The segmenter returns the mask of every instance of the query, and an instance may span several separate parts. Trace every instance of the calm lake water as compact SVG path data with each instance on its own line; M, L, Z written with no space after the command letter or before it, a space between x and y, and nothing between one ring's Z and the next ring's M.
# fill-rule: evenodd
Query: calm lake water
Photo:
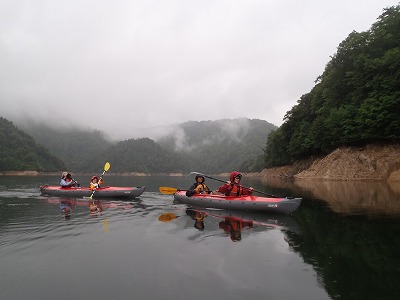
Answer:
M146 192L136 199L121 201L102 199L97 204L103 208L102 213L90 213L88 200L50 197L41 197L38 186L45 184L58 184L59 177L16 177L0 176L0 300L32 299L279 299L398 299L400 294L400 188L395 185L364 183L336 183L317 182L299 183L266 182L244 177L243 184L274 195L304 197L300 208L291 216L268 214L241 213L230 211L191 211L185 204L173 203L173 195L164 195L159 192L159 186L186 188L191 185L193 178L183 177L119 177L106 175L106 184L118 186L146 186ZM214 189L221 183L207 179L208 185ZM89 175L75 178L83 183L89 182ZM65 209L70 209L70 214L65 215Z

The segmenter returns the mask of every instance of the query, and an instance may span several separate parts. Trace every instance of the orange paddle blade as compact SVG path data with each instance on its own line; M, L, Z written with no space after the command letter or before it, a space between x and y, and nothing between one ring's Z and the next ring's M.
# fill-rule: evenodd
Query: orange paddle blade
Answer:
M160 187L159 190L162 194L173 194L177 192L178 190L178 189L171 187Z
M164 213L157 219L160 221L164 222L168 222L178 217L173 213L169 212L166 213Z

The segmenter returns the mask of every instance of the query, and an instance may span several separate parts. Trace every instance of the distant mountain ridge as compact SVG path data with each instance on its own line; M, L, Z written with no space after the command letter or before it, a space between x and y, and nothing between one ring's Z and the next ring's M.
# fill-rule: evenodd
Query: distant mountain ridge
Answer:
M216 173L238 169L243 172L250 171L260 171L263 167L263 150L269 133L278 127L263 120L241 118L241 119L228 119L215 121L187 122L180 124L169 126L169 133L156 140L148 138L131 139L117 142L110 141L105 134L96 130L84 129L58 129L42 124L21 124L24 130L30 134L40 143L65 162L66 166L73 172L95 172L106 161L112 162L112 172L143 172L147 173L170 172L187 172L191 170ZM160 127L160 132L164 131Z
M179 153L189 155L192 167L200 168L205 172L217 173L222 172L229 172L230 170L239 169L244 172L258 171L262 170L264 163L262 156L266 141L269 133L278 127L266 121L255 119L239 118L241 119L226 119L214 121L206 121L196 122L192 121L179 124L176 131L161 138L157 141L166 149L173 150Z

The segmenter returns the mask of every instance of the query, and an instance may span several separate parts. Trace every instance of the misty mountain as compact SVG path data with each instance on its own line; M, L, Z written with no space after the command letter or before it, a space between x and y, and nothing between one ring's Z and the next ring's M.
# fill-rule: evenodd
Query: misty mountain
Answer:
M143 172L147 173L196 171L213 173L226 172L236 169L244 172L261 170L264 166L263 151L269 133L277 128L275 125L261 120L242 119L227 119L215 121L187 122L159 129L159 133L168 132L156 140L148 138L130 139L117 142L111 142L104 133L96 130L77 128L62 129L43 124L33 123L21 125L37 141L43 145L65 162L67 168L73 172L90 172L97 171L100 165L107 161L113 165L112 172Z
M239 119L227 119L214 121L186 122L178 125L175 131L159 139L158 142L167 149L190 156L191 165L193 165L202 172L209 172L213 173L226 172L237 169L243 172L259 171L264 167L263 154L263 150L269 133L278 127L266 121L254 119L241 118Z
M115 145L107 149L103 156L108 161L112 162L113 172L135 172L152 173L175 172L183 172L188 161L180 157L178 153L164 149L157 143L155 141L148 138L141 138L139 139L131 139L119 142Z
M23 171L27 170L38 171L57 171L65 168L64 162L54 156L44 147L35 141L30 135L19 129L11 122L4 118L0 117L0 171Z
M103 155L106 150L111 147L114 143L109 140L103 132L97 130L78 128L65 128L53 127L47 124L30 122L19 125L38 142L43 145L58 157L66 163L68 169L75 171L73 172L89 171L93 171L97 169L93 166L98 164L99 160L103 162L105 159Z

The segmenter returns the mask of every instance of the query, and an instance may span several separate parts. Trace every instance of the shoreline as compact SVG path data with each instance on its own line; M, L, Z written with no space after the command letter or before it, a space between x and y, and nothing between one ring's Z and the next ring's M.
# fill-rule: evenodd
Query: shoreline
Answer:
M287 181L310 181L314 180L323 181L349 181L358 182L362 181L387 182L400 182L400 144L381 145L379 144L372 144L360 147L342 147L335 150L323 157L313 157L306 159L297 161L291 165L282 166L265 169L259 172L250 173L242 172L245 177L255 177L265 180L270 180L277 179ZM181 172L159 173L127 172L121 173L117 173L109 172L108 176L134 176L138 177L157 176L182 177L189 175ZM59 176L62 172L46 172L30 171L0 171L0 176ZM229 173L225 172L217 174L211 174L208 176L216 176L225 178L229 178ZM74 176L91 176L93 173L74 173Z

